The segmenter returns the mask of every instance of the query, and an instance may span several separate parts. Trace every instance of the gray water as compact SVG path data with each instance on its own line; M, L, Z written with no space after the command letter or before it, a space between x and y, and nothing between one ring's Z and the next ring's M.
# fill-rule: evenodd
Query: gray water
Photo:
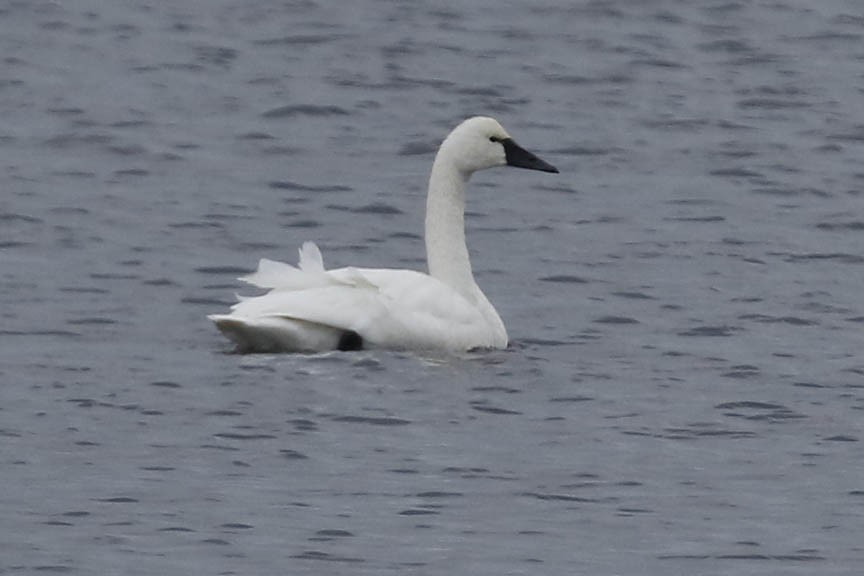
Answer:
M506 2L182 2L12 1L0 7L0 574L67 574L766 575L859 575L864 568L864 208L864 8L858 0ZM560 175L501 169L478 174L469 193L468 233L476 276L509 327L510 349L455 358L372 351L310 356L235 355L204 315L223 311L245 287L235 280L265 257L293 262L303 240L319 242L327 264L423 268L422 222L426 179L437 143L464 117L479 113L497 116L519 142L562 169Z

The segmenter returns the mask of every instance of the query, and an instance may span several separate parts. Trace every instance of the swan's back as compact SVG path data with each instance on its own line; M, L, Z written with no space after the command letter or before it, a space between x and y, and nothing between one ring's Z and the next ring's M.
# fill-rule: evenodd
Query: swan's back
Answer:
M464 350L477 347L505 347L507 342L506 332L494 309L487 311L440 281L426 274L410 270L344 268L328 271L324 269L317 246L307 242L300 251L301 259L298 267L262 259L256 272L242 280L270 291L262 296L243 299L232 307L231 314L209 316L223 334L235 343L239 351L286 352L308 352L332 350L353 350L367 348ZM489 311L495 316L490 327Z

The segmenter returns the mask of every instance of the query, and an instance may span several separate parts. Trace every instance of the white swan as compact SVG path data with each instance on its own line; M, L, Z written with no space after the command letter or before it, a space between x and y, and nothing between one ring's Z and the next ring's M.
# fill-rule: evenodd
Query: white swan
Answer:
M474 281L464 231L465 185L474 171L504 165L557 173L557 169L516 144L496 120L486 117L473 117L458 125L441 144L433 165L428 189L425 236L429 275L413 270L348 268L325 270L319 248L309 241L300 248L299 267L262 259L256 272L240 280L271 291L261 296L241 299L228 314L208 316L241 352L309 352L368 348L468 350L475 348L506 348L509 338L500 316Z

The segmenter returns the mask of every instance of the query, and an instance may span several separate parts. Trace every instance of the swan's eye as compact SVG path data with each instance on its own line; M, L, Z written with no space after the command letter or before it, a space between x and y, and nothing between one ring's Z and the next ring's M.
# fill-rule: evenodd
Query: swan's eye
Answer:
M497 143L501 142L501 139L496 136L490 136L489 139L490 142Z

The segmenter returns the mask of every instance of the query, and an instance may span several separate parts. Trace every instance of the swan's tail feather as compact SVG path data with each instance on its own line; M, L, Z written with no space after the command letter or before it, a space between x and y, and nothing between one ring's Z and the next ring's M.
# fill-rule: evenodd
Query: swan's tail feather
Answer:
M324 274L325 270L323 262L323 258L320 250L314 242L306 241L299 250L299 269L305 272L315 274Z
M256 272L239 278L239 280L258 287L267 289L271 289L291 284L299 281L303 275L302 271L291 265L267 259L262 258L259 262Z
M253 273L240 278L241 281L266 289L289 289L296 290L319 286L327 283L321 252L313 242L305 242L299 252L300 256L299 263L297 267L284 263L263 258L259 262L257 270Z

